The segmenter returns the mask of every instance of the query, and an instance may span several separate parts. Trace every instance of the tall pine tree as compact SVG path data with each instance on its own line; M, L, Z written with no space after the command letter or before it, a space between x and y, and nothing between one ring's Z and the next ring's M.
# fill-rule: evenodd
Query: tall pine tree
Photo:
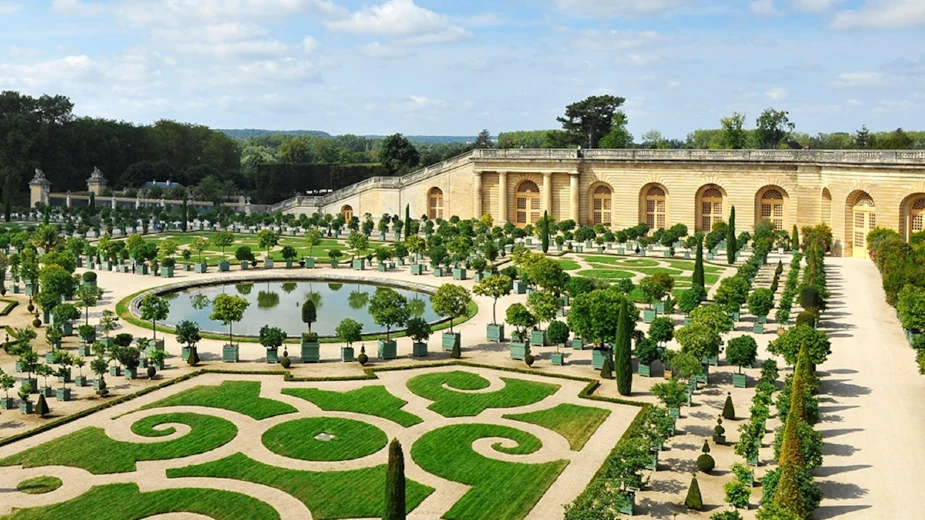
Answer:
M695 255L695 264L692 279L692 286L705 290L705 280L703 258L703 244L704 238L702 234L698 234Z
M412 223L410 215L410 205L406 203L405 215L404 232L406 238L412 234L411 225Z
M621 395L630 395L632 392L632 373L631 350L631 341L635 324L631 315L631 304L624 298L620 305L620 311L618 317L618 325L614 347L615 359L615 368L618 391Z
M792 230L791 243L791 247L793 252L799 251L800 247L799 235L797 226L794 225Z
M541 243L542 251L544 254L548 252L549 247L550 223L548 213L548 211L544 211L541 230Z
M406 517L406 500L404 468L404 462L402 448L400 443L397 439L393 439L389 445L388 456L388 464L385 488L385 511L383 516L383 520L404 520Z
M735 225L735 207L732 206L727 227L726 245L727 251L727 260L730 265L735 263L737 247Z

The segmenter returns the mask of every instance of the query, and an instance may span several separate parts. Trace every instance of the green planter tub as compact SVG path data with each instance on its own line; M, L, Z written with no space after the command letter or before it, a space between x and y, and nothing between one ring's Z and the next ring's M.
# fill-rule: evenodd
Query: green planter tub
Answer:
M413 357L428 357L428 344L425 342L413 342Z
M489 324L486 328L486 334L488 341L496 342L500 342L504 341L504 324Z
M341 358L342 362L353 362L355 359L354 352L354 348L350 346L342 346L341 349Z
M613 350L608 348L609 349L592 349L592 368L596 370L600 370L603 366L605 359L610 358L612 365L614 359Z
M453 271L453 276L454 280L466 280L467 278L467 273L466 269L460 268L454 268Z
M745 374L741 374L735 373L737 374L733 374L733 384L735 388L747 388L747 377Z
M417 263L411 265L411 274L414 275L422 275L424 271L424 267L423 264Z
M397 358L397 347L395 341L387 340L379 340L377 343L377 350L378 358L384 360L388 360Z
M448 352L452 351L453 347L460 344L461 337L460 333L452 333L446 332L442 334L442 347L443 351Z
M225 344L222 349L222 358L223 362L228 363L235 363L239 362L239 348L237 345Z
M651 366L646 364L640 363L638 365L638 375L642 377L651 377Z
M352 262L352 268L355 270L364 270L365 268L365 259L360 258L358 259L354 259Z
M320 362L320 344L316 341L312 342L302 341L300 355L302 363L315 363Z
M277 348L266 348L266 362L269 364L279 364L278 350Z
M551 353L551 364L555 366L564 366L564 353L558 352L560 353Z
M530 337L530 344L533 346L546 346L546 332L542 330L532 330Z
M308 257L304 258L305 268L315 268L315 258L313 257Z
M514 360L522 360L531 353L530 346L528 343L512 341L510 344L510 358Z

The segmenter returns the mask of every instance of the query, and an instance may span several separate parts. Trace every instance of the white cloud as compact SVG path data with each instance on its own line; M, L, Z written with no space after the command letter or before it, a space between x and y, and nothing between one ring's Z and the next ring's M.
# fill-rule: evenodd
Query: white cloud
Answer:
M761 16L770 16L778 14L778 13L773 0L755 0L749 3L750 10L755 14Z
M283 56L287 50L287 46L278 40L262 39L268 32L263 28L254 24L224 23L204 26L193 32L187 28L155 29L152 33L156 41L168 44L176 53L211 56L222 59L265 59Z
M320 48L320 44L316 39L311 36L304 36L302 43L303 49L305 53L310 55L316 52Z
M844 0L790 0L790 4L794 10L809 12L824 12L830 10L837 4L842 2Z
M653 46L669 41L669 37L655 31L623 31L613 30L609 31L583 30L577 38L572 41L572 46L578 49L601 50L607 51L622 50Z
M857 106L861 105L861 102L859 100L855 99L851 98L853 99L849 99L845 102L850 106Z
M659 62L661 58L657 56L644 55L636 54L630 54L626 56L626 61L631 64L637 66L644 66Z
M494 13L483 13L470 16L457 18L455 21L460 24L467 27L490 27L502 25L506 22L501 17Z
M86 55L78 55L76 56L68 56L58 59L30 64L0 64L0 86L11 87L32 88L59 85L67 83L95 83L103 80L103 71L100 66Z
M280 60L273 60L259 61L239 66L238 70L247 78L261 78L269 83L301 81L316 81L320 78L319 71L309 62L287 58Z
M875 72L859 72L857 73L844 73L838 74L836 78L831 84L836 87L847 88L870 87L882 87L890 84L890 80L881 73Z
M681 7L685 7L695 4L695 0L554 0L560 10L583 16L619 16L660 13Z
M52 4L52 10L60 14L76 16L95 16L105 12L105 5L98 3L90 3L79 0L54 0Z
M347 11L329 0L135 0L124 0L113 5L113 10L118 16L131 23L139 25L152 25L181 26L199 23L217 23L258 18L279 18L299 14L326 18L346 17Z
M376 59L396 59L406 57L411 55L411 51L409 49L396 46L384 45L379 42L371 42L371 43L363 45L358 48L359 52L365 56Z
M836 15L831 24L833 28L839 29L860 28L893 28L908 27L925 24L925 1L919 0L867 0L862 8L842 11Z
M446 42L467 38L472 35L460 26L454 24L445 16L417 6L413 0L390 0L380 5L368 6L353 13L347 18L324 22L328 28L337 31L359 34L367 34L393 37L404 43L413 44Z
M779 87L775 87L764 93L770 99L774 101L778 101L786 99L789 95L788 91L784 89Z
M0 16L10 16L17 13L22 9L22 5L16 1L8 0L0 0Z

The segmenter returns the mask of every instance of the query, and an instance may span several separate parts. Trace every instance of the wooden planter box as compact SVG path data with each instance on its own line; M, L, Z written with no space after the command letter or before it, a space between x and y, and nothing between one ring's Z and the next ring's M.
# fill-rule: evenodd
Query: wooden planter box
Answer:
M504 324L489 324L486 328L486 334L488 341L496 342L500 343L500 342L504 341Z
M92 350L90 346L88 345L83 345L78 347L78 355L81 356L91 356L92 354Z
M557 366L562 366L565 364L564 361L564 353L559 352L561 353L552 353L551 356L551 361L552 365Z
M0 409L5 410L11 410L15 407L13 398L7 398L3 397L5 398L0 398Z
M75 377L74 385L78 387L83 387L87 386L88 378L85 376L80 375Z
M304 341L301 343L300 356L302 363L315 363L320 362L320 344L317 342L306 342Z
M19 404L19 409L22 414L33 414L33 402L26 400L21 400Z
M522 360L531 353L530 345L526 343L516 342L512 341L510 344L510 358L514 360Z
M655 309L656 314L664 314L665 312L665 302L663 301L656 301L653 305L654 311Z
M124 371L124 375L125 379L130 380L138 379L137 378L137 368L126 368Z
M221 260L220 262L219 260L218 267L220 272L228 272L230 269L230 262L229 262L225 260Z
M643 323L651 323L657 316L656 310L652 309L643 309Z
M422 275L424 271L424 267L423 264L416 263L411 265L411 270L410 270L412 275Z
M618 509L619 513L630 516L633 516L634 512L635 502L635 492L629 491L624 493L627 500L626 504Z
M656 471L658 466L659 451L655 450L650 450L650 459L646 465L645 468L649 470Z
M250 263L247 261L242 261L241 263L240 261L240 266L241 270L246 270L250 269Z
M413 357L428 357L428 344L425 342L413 342Z
M378 358L385 360L395 359L397 356L397 349L395 341L388 340L379 340L377 343L377 350Z
M651 377L651 366L646 364L639 363L638 366L638 375L642 377Z
M174 275L174 268L172 267L161 267L160 270L161 277L168 278L172 278Z
M444 269L441 267L434 267L433 272L433 276L438 277L443 277L444 275Z
M764 324L762 323L755 323L753 326L753 333L756 334L763 334L764 332Z
M530 344L533 346L546 346L546 332L542 330L531 330Z
M110 376L111 375L115 377L122 375L122 368L119 366L111 366L109 369Z
M222 349L222 358L223 362L228 363L235 363L239 362L239 348L237 345L225 344Z
M467 278L467 273L466 269L460 268L456 268L454 269L453 270L453 276L454 280L466 280Z
M206 273L208 268L208 267L207 263L199 263L195 264L195 272L198 273Z
M352 262L352 268L355 270L365 270L365 259L360 258L362 259L354 259Z
M378 271L383 272L387 272L388 270L388 264L384 262L380 262L378 265Z
M354 347L342 346L341 349L341 358L342 362L352 362L355 360L354 353Z
M264 260L264 268L267 269L273 269L274 267L274 261L270 258L268 258Z
M513 292L519 295L526 294L527 290L527 284L518 280L513 281Z
M306 257L305 259L304 257L305 268L315 268L315 258L313 257Z
M452 351L453 347L460 344L461 337L460 333L452 333L446 332L442 334L442 347L443 351L448 352Z
M576 336L567 343L572 349L577 350L583 350L584 346L584 340Z
M278 350L277 348L266 348L266 362L269 364L279 364Z
M701 362L705 365L719 366L718 365L718 356L712 356L714 357L707 356L703 356L701 360Z
M58 388L55 392L57 401L61 401L63 402L71 400L71 388Z
M733 374L733 384L735 388L747 388L747 377L745 374L741 374L735 373L737 374Z
M612 363L614 359L612 349L592 349L592 368L596 370L600 370L603 366L605 360L609 357Z

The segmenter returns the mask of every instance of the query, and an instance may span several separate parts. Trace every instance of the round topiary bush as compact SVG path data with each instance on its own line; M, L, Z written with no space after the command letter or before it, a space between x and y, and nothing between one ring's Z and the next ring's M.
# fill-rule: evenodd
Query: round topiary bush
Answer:
M35 307L31 299L30 299L27 307L27 311L30 313L34 312L35 308Z
M280 361L281 366L286 369L290 368L291 364L291 360L288 356L288 351L284 351L282 359Z
M82 280L85 282L96 282L97 280L97 276L96 272L91 271L87 271L82 274Z
M32 325L34 328L38 328L40 327L42 323L40 319L36 318L32 320Z
M533 355L531 354L527 354L524 358L525 365L526 364L529 368L534 363L535 359Z
M814 326L816 321L819 317L818 312L813 310L804 310L797 315L796 320L796 326L806 325L809 326Z
M364 366L368 362L369 358L368 357L365 353L365 351L362 351L357 357L357 359L358 363Z
M155 366L152 364L148 366L146 371L149 378L150 379L154 379L154 375L155 376L157 371Z
M715 465L715 461L711 455L704 453L699 456L696 461L697 466L700 471L705 473L709 473L714 469Z

